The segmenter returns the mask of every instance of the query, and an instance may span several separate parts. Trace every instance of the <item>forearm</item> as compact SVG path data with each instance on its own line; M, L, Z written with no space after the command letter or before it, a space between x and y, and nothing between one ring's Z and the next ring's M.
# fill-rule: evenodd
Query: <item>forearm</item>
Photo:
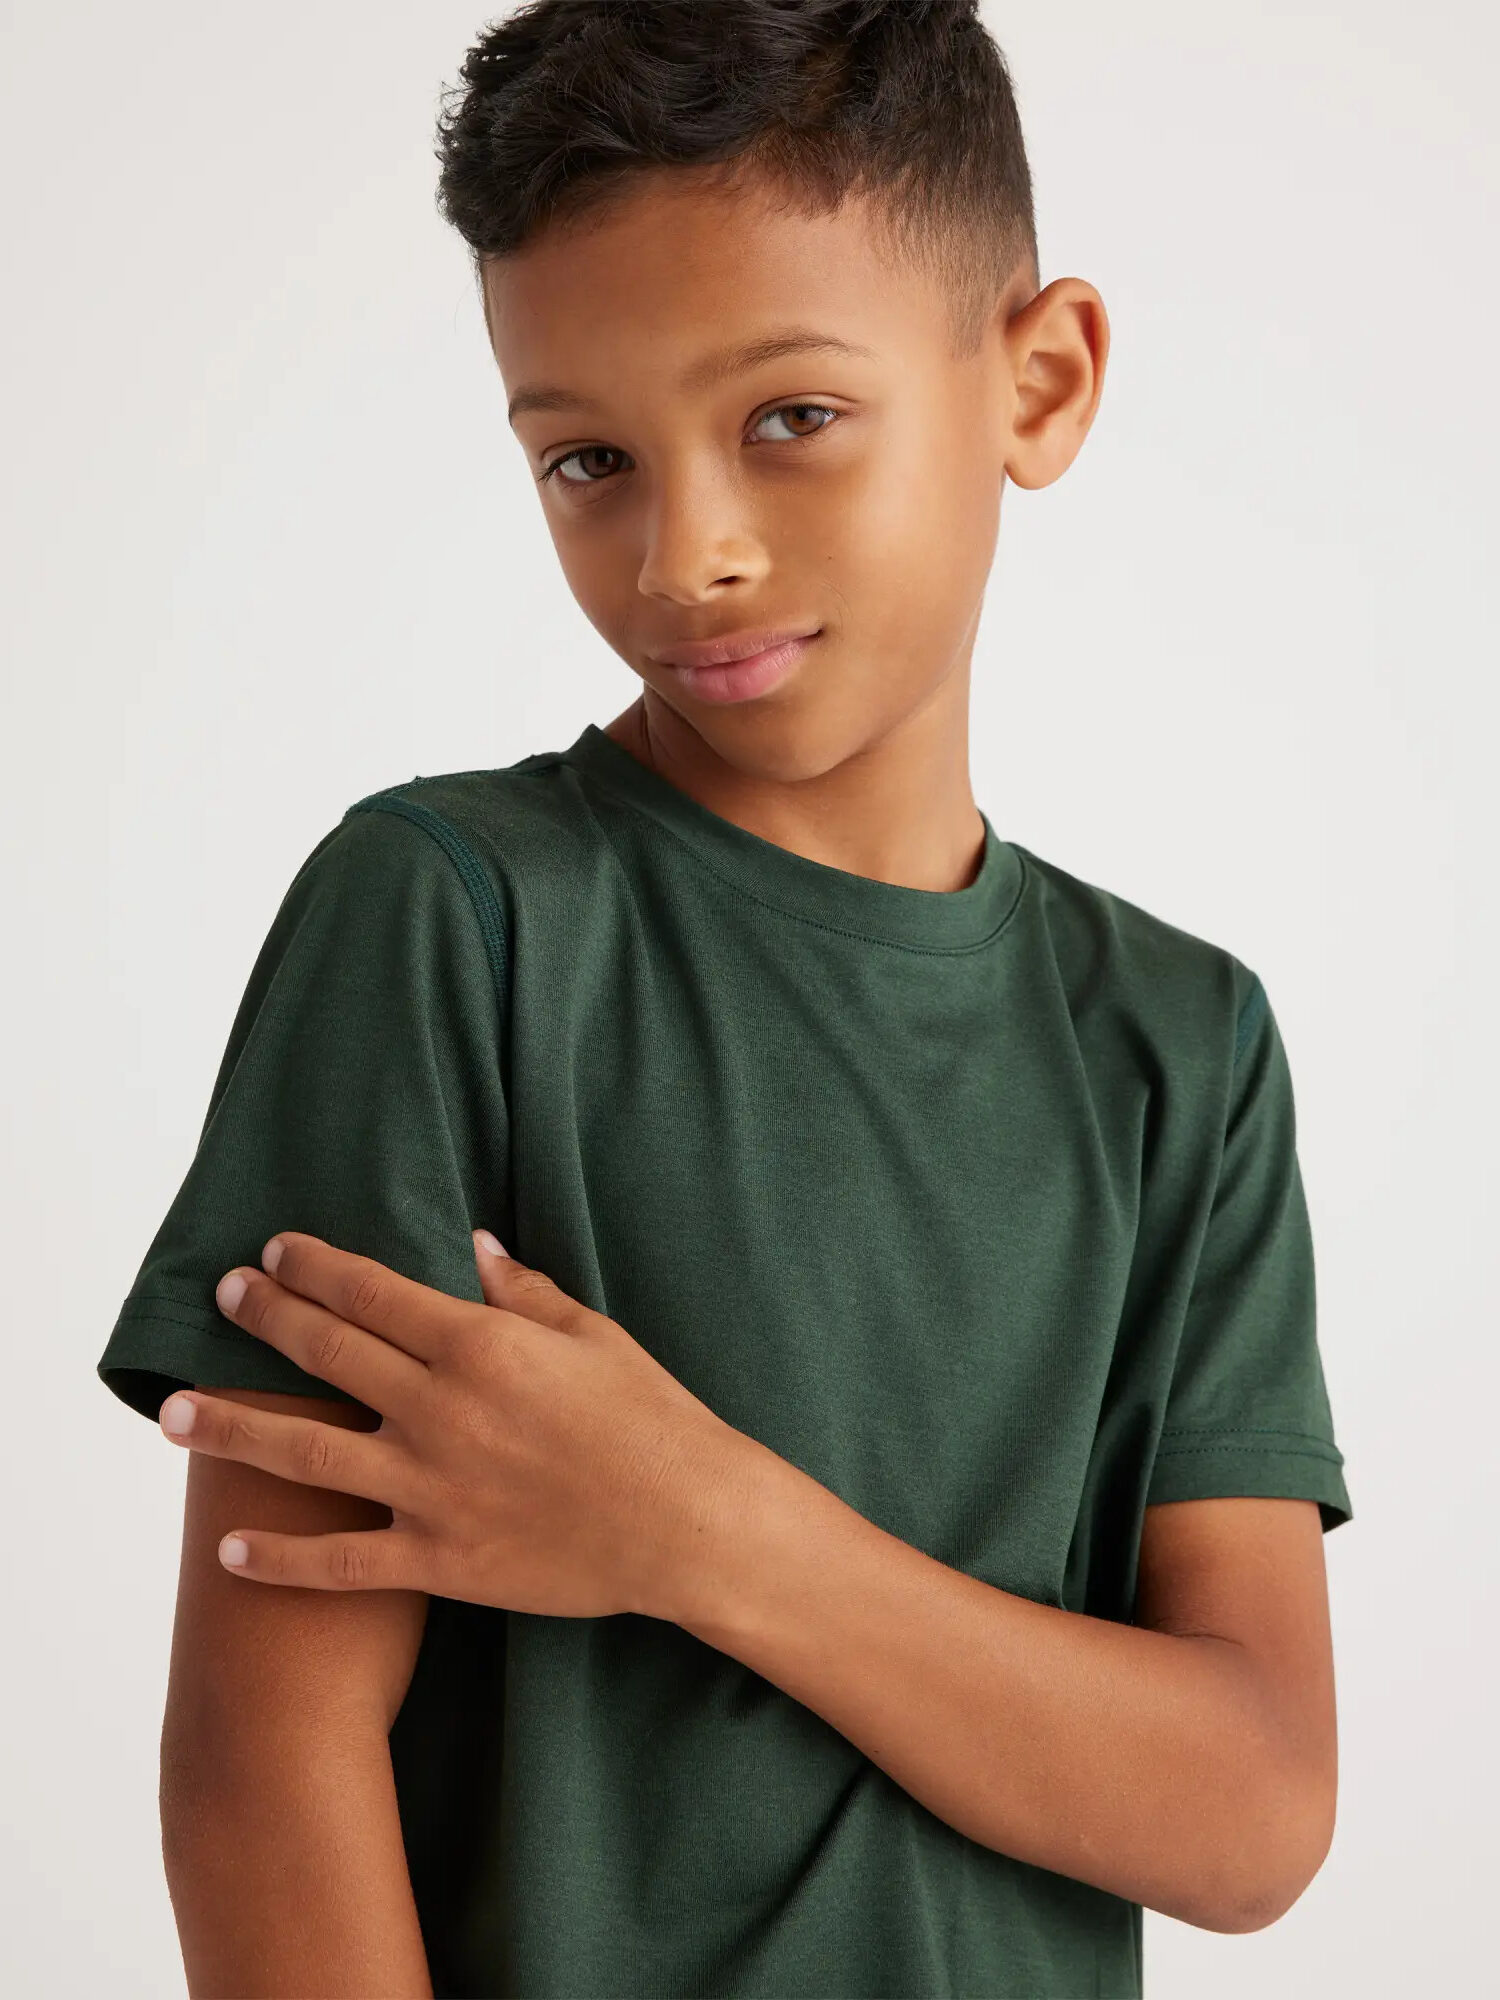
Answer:
M276 1758L275 1777L244 1775L199 1783L164 1764L162 1807L163 1852L189 1991L194 2000L333 2000L334 1995L353 2000L430 2000L433 1991L407 1867L387 1742L375 1735Z
M1307 1788L1298 1781L1244 1650L1224 1640L1175 1636L1041 1605L954 1570L883 1531L786 1461L748 1440L714 1506L706 1509L679 1568L682 1595L667 1614L706 1642L740 1660L825 1719L939 1818L988 1847L1215 1931L1257 1928L1293 1902L1320 1857L1307 1858Z

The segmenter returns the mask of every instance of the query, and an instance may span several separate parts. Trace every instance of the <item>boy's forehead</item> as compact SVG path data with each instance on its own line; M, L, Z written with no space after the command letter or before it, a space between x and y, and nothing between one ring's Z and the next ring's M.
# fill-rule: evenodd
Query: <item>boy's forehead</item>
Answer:
M495 356L512 401L545 408L551 387L592 388L624 364L713 386L734 349L793 333L826 336L871 363L909 355L913 346L940 339L945 322L936 286L893 256L864 202L850 197L834 213L810 215L752 186L706 188L687 175L644 175L600 213L544 230L518 253L485 268L485 311Z

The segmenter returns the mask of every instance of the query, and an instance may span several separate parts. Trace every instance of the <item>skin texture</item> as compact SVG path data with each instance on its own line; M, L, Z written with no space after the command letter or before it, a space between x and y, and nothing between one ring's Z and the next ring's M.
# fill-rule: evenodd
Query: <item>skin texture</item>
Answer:
M387 1737L415 1663L428 1606L425 1594L392 1590L352 1597L305 1589L256 1590L216 1560L220 1538L242 1519L298 1534L384 1526L391 1509L369 1500L292 1481L249 1465L196 1453L189 1458L177 1603L161 1747L160 1804L164 1862L191 1996L387 1996L429 2000L432 1990L401 1837ZM207 1392L227 1407L294 1414L342 1429L372 1429L378 1413L331 1399L216 1387Z
M822 1716L938 1817L979 1843L1211 1931L1259 1930L1286 1913L1322 1865L1333 1835L1336 1784L1334 1692L1320 1520L1313 1501L1235 1497L1162 1504L1145 1509L1136 1624L1099 1619L1010 1594L950 1568L878 1528L821 1485L767 1452L724 1508L725 1527L682 1580L675 1622L749 1666Z

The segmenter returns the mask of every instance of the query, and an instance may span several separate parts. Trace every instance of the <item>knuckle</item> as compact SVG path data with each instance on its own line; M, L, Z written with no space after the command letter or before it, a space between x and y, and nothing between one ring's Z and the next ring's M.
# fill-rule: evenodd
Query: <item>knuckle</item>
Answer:
M350 1305L353 1316L358 1318L379 1308L386 1297L386 1285L377 1271L372 1269L362 1271L353 1282L350 1294Z
M256 1447L259 1433L255 1424L244 1416L236 1413L228 1415L222 1421L221 1444L231 1455L248 1454Z
M309 1343L308 1359L312 1365L309 1372L328 1380L337 1367L347 1341L346 1329L338 1319L330 1318L320 1323Z
M298 1438L295 1457L299 1468L309 1483L320 1483L336 1470L338 1454L327 1431L320 1426L315 1426Z
M356 1545L342 1542L334 1552L334 1572L337 1580L343 1587L356 1587L363 1581L366 1571L366 1560L363 1551Z
M526 1296L537 1296L552 1292L555 1288L551 1280L542 1272L527 1267L511 1273L511 1290L513 1295Z

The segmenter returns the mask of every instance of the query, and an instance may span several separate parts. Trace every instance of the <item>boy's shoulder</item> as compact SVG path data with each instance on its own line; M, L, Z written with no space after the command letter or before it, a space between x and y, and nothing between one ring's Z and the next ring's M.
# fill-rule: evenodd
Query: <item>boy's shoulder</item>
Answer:
M537 782L554 774L567 761L561 750L530 754L507 766L485 766L421 775L377 788L349 804L347 812L384 807L400 809L409 804L441 813L448 812L466 819L481 819L488 815L532 817L539 811L545 814L557 793L557 786Z
M1223 944L1179 925L1125 895L1083 877L1015 842L1024 862L1035 924L1042 932L1075 1016L1103 1007L1199 1045L1205 1032L1216 1038L1228 1027L1233 1034L1264 999L1258 974Z
M1075 1017L1100 1009L1199 1042L1206 1029L1215 1040L1228 1020L1231 1034L1263 1001L1258 975L1224 945L1175 923L1142 904L1011 840L1022 861L1030 922L1022 926L1056 972ZM368 814L394 815L426 830L429 852L442 847L461 873L478 868L506 897L518 885L575 894L599 875L609 850L589 788L562 750L528 755L507 766L463 769L413 777L366 794L346 807L343 824Z
M554 878L598 850L598 835L577 783L566 782L567 766L562 752L534 753L508 766L465 769L417 776L370 792L346 806L342 825L371 814L395 816L423 828L461 869L478 864L504 881L541 876Z

